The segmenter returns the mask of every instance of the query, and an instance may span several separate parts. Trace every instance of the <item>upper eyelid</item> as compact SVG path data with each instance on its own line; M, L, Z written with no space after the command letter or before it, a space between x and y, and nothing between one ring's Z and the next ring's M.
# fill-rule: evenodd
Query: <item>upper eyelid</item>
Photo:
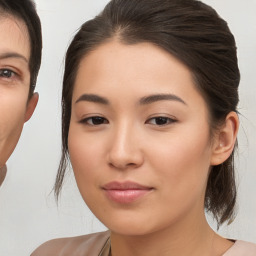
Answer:
M88 112L86 113L80 113L80 115L78 111L77 115L78 114L77 118L79 119L77 120L83 120L92 118L97 117L102 118L108 121L109 121L109 119L106 114L101 113L102 112L91 111L88 109L84 109L83 112ZM165 112L155 111L151 114L146 114L143 113L144 118L142 118L146 121L151 119L160 118L167 118L174 121L178 121L178 118L174 115L164 111ZM112 118L109 118L112 119L113 119L114 115L113 117L112 114L111 114ZM138 118L141 119L141 117ZM110 113L109 114L107 114L108 116Z
M102 118L105 122L106 120L108 124L109 123L108 119L104 117L97 115L92 115L94 116L83 117L77 122L81 123L85 123L89 121L88 120L95 118Z
M178 119L174 116L172 116L165 114L152 114L154 115L150 115L146 120L157 118L167 118L172 120L176 120ZM97 114L93 114L83 115L80 119L82 120L92 118L98 117L101 118L108 120L107 118L100 114L99 114L95 113Z
M17 68L12 67L8 66L7 67L3 67L1 68L0 66L0 72L8 70L9 71L15 74L16 75L21 76L22 74L22 72Z
M80 117L81 121L83 119L87 119L97 117L108 119L102 115L98 113L93 113L91 114L85 114Z
M2 71L6 70L11 71L15 73L17 72L15 70L17 69L10 67L3 67L5 68L0 68L0 71Z
M9 69L15 71L17 73L23 73L30 72L29 66L27 62L23 61L16 60L15 62L13 61L4 61L0 60L0 70L7 69Z
M177 120L178 119L174 116L169 114L159 113L161 114L153 114L149 116L147 120L157 118L168 118L173 120Z
M9 58L8 56L10 55L5 55L7 56L6 58L2 56L2 58L0 58L0 69L10 69L15 70L15 72L20 74L28 72L30 72L29 63L26 58L22 56L18 57L12 57L12 55L11 54ZM16 56L15 53L14 56Z
M174 121L177 121L177 119L172 117L160 116L154 116L156 117L151 117L146 120L150 120L160 118L166 119Z

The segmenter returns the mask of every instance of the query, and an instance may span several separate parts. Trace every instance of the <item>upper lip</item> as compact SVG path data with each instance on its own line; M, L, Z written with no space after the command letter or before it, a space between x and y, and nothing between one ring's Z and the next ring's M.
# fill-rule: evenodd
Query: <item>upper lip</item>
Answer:
M109 183L108 183L103 186L102 188L106 190L148 190L153 188L151 187L142 185L135 182L128 181L124 182L120 182L114 181Z

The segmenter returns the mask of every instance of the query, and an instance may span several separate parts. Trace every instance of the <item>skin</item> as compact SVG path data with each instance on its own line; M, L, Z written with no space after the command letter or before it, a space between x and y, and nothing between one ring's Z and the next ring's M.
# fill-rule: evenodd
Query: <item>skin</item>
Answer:
M32 115L38 101L38 94L36 93L28 100L30 81L29 61L30 57L30 45L28 33L26 25L22 21L10 16L5 16L0 19L0 98L0 109L1 113L0 126L0 166L2 170L0 184L4 178L5 163L13 151L18 141L24 124Z
M80 64L74 88L72 100L72 110L68 142L70 157L79 190L84 200L92 211L111 231L111 242L112 256L119 255L120 250L123 256L130 255L221 255L232 246L231 242L219 236L213 232L206 221L204 213L204 198L208 175L211 166L225 161L232 151L238 128L238 120L236 114L231 112L223 125L213 138L210 137L209 112L205 101L196 88L190 70L178 60L163 50L149 43L143 43L132 45L125 45L114 40L98 47L83 58ZM111 200L104 189L105 184L115 181L122 182L129 181L136 182L150 189L141 197L129 203L121 203Z

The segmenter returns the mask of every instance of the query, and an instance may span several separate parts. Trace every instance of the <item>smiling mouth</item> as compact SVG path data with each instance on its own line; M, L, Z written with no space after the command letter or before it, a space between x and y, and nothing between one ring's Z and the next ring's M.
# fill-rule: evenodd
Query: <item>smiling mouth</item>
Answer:
M151 187L144 186L137 183L131 182L110 182L102 187L108 199L117 203L122 204L128 204L134 202L143 197L149 193L154 189Z

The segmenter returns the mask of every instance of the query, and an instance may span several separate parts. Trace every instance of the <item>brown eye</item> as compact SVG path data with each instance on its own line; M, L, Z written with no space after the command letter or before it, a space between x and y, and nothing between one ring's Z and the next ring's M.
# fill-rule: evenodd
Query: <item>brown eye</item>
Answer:
M99 116L95 116L93 117L89 117L82 120L79 122L81 123L89 125L95 125L95 126L108 123L107 119L104 118Z
M177 121L173 119L168 117L163 117L159 116L161 117L155 117L148 120L147 123L149 124L161 126L167 125L173 123Z
M1 69L0 72L0 76L6 78L10 78L16 74L16 73L11 70L7 69Z

